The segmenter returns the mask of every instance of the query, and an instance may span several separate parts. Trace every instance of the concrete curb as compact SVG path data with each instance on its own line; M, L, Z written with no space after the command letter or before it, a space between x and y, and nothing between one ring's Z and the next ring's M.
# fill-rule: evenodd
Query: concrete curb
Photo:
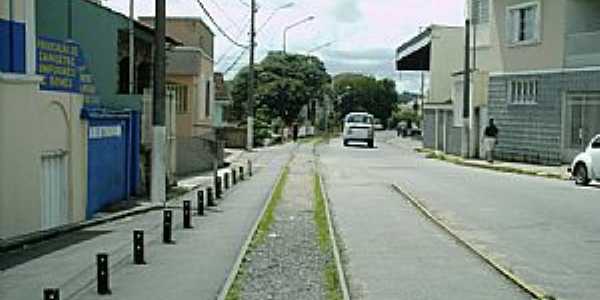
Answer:
M343 300L350 300L350 294L347 280L343 266L340 252L335 234L329 203L330 201L325 187L323 178L319 172L317 172L317 176L319 176L320 185L321 191L320 191L324 199L324 203L326 212L326 216L328 224L329 229L328 229L333 249L334 259L335 259L340 287L342 291Z
M479 250L474 246L463 238L447 225L438 218L414 196L397 185L392 183L391 188L408 201L422 214L448 234L460 244L462 245L490 266L503 276L523 290L525 292L536 299L544 300L545 299L554 299L549 297L542 291L525 282L525 281L514 274L508 269L503 266L493 258Z
M561 180L566 181L570 179L570 178L566 176L553 173L548 173L541 171L529 170L516 167L496 165L487 165L483 163L477 163L466 160L462 158L449 155L437 152L432 150L426 149L415 149L415 152L428 155L432 155L436 157L426 157L428 158L451 163L457 165L488 170L505 173L524 175L533 176L543 178Z
M294 157L293 153L290 158L281 169L273 186L272 187L270 192L257 219L255 221L237 257L233 267L230 272L221 290L216 298L218 300L225 300L239 273L243 260L246 255L258 228L259 225L262 220L273 197L275 190L282 179L285 170Z

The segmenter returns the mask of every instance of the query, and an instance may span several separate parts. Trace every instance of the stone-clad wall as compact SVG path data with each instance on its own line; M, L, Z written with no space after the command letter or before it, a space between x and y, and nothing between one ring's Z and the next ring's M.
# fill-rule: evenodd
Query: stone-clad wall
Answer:
M490 117L495 119L500 132L496 154L498 158L504 160L557 165L562 162L562 136L563 132L562 115L563 97L568 92L600 91L600 70L596 71L577 71L520 75L508 75L492 76L490 79L488 108ZM521 79L538 79L538 90L537 103L528 105L518 104L511 104L507 102L509 80L519 80Z

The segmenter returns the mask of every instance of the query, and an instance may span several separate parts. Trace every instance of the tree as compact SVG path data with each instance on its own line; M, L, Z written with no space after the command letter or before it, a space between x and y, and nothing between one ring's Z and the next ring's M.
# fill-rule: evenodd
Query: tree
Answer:
M384 121L389 119L398 101L398 94L396 90L395 82L389 79L377 80L375 77L358 74L346 73L335 76L335 84L334 89L341 101L337 109L343 116L353 111L363 111L371 113L377 118Z
M255 65L256 75L256 107L265 107L264 112L272 118L280 117L288 125L296 121L302 108L313 100L322 98L324 94L324 88L331 79L327 73L323 63L317 57L292 54L285 54L281 52L271 52L260 64ZM234 102L234 111L245 112L247 97L247 91L248 67L239 71L232 82L232 95Z

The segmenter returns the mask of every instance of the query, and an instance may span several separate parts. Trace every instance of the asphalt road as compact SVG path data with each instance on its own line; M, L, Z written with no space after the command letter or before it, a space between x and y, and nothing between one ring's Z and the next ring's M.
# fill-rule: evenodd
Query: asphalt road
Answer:
M522 292L424 218L398 194L389 189L390 184L395 183L420 198L426 206L480 250L490 255L525 281L560 299L597 299L600 294L600 235L600 219L596 215L600 210L600 190L596 188L579 188L569 182L462 167L443 162L425 159L412 151L411 144L392 146L382 142L393 137L391 133L378 134L377 148L343 147L341 140L337 139L319 149L335 220L345 245L353 293L366 299L529 299Z

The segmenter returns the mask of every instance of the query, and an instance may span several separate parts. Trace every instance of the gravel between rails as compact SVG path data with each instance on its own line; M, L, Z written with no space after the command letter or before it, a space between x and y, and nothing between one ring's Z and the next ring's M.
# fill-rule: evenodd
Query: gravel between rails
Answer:
M244 280L242 284L241 299L327 299L327 294L323 272L324 266L333 258L320 250L317 238L317 228L314 221L314 198L313 183L314 167L312 155L308 146L301 146L296 156L290 165L290 170L282 198L274 213L275 218L264 241L246 255L246 259Z

